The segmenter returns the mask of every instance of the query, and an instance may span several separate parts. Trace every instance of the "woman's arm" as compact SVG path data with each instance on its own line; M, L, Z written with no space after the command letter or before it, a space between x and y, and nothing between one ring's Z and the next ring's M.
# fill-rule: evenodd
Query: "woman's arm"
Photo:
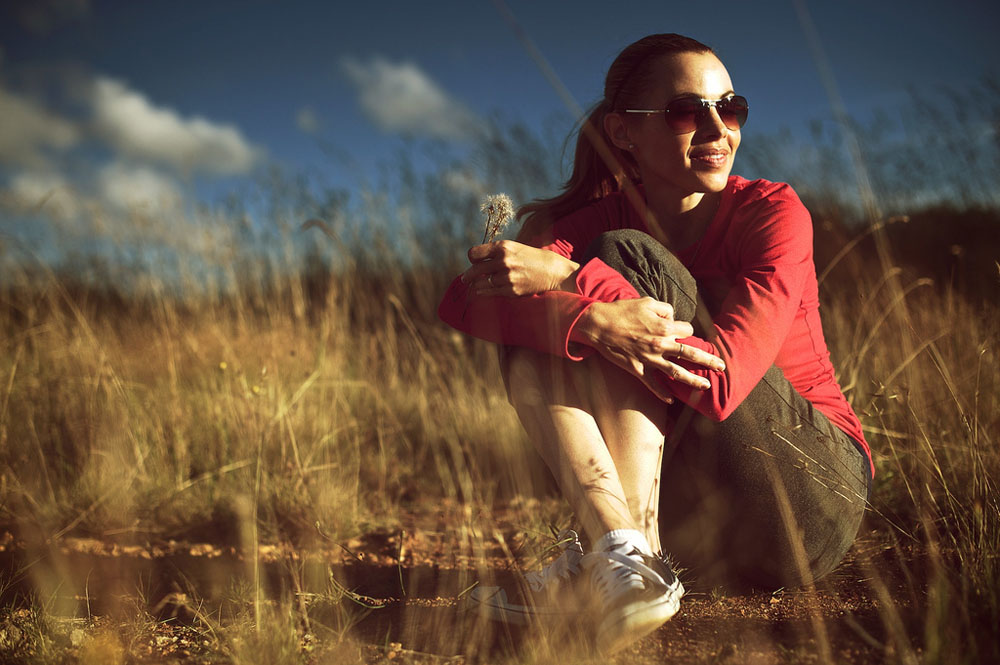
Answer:
M565 245L544 249L509 241L474 246L468 253L473 265L453 282L438 311L441 318L459 330L493 342L519 345L578 360L597 349L611 360L639 377L661 400L674 401L663 376L701 391L708 387L709 379L694 375L674 360L682 360L720 372L724 367L721 360L696 346L684 345L676 340L693 334L690 323L674 321L672 306L647 298L639 300L637 291L618 273L595 258L582 267L559 251L568 251ZM603 303L624 299L620 307L606 308Z
M569 333L578 318L596 299L565 291L550 291L516 297L483 296L477 294L475 288L457 276L448 288L438 308L438 315L445 322L462 332L494 343L521 346L563 357L578 360L583 358L578 349L570 350Z
M628 285L621 275L597 260L581 265L578 259L589 240L607 228L608 217L598 203L575 213L560 227L565 237L557 242L551 231L526 243L504 241L474 247L468 252L472 266L462 276L454 280L442 299L438 312L441 319L458 330L492 342L526 347L576 360L594 352L590 348L570 343L570 332L579 318L593 303L606 297L602 290L605 285ZM545 265L536 276L511 275L510 271L519 260L525 265ZM520 290L520 295L508 297L481 294L490 288ZM501 251L509 263L506 267L493 261ZM490 287L488 275L494 275L494 287Z
M441 301L438 312L441 319L458 330L492 342L526 347L579 361L594 352L591 348L570 342L570 333L582 314L595 302L614 299L624 290L635 292L621 275L596 259L581 266L571 259L571 248L564 246L543 249L509 241L472 247L469 252L474 262L472 267L452 282ZM509 259L507 268L487 258L506 246L502 253ZM498 293L518 288L522 295L505 296ZM532 256L543 266L533 272ZM490 287L488 275L493 275L494 286ZM515 268L525 257L529 259L524 265Z
M674 401L674 385L682 385L693 391L708 391L712 386L709 375L715 377L726 368L723 360L690 342L694 327L688 322L674 320L672 305L648 297L625 299L607 303L597 302L584 312L571 332L571 337L595 349L608 360L636 376L659 398L669 403ZM690 371L690 367L699 367L705 372L696 374Z
M726 372L711 375L711 388L704 391L692 391L686 383L668 380L669 389L675 396L710 418L722 421L735 410L772 365L776 364L801 306L806 285L815 278L812 247L812 224L808 212L788 186L780 186L778 190L734 213L734 220L722 240L728 251L735 252L739 265L728 293L713 314L713 322L706 339L693 337L679 341L719 356L726 364ZM709 372L702 367L686 366L692 374L709 378Z

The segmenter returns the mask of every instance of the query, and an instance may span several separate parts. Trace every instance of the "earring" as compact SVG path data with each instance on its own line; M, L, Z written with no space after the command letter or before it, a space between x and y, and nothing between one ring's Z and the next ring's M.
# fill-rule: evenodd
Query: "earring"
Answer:
M629 151L630 150L634 150L635 146L634 143L630 143L628 146Z

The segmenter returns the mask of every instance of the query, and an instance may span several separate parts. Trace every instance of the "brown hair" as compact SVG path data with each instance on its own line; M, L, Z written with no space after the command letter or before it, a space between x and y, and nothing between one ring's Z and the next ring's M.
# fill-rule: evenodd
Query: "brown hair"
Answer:
M604 133L604 118L609 112L621 110L639 101L640 95L650 86L654 63L661 57L679 53L713 53L712 49L698 41L678 34L668 33L649 35L627 46L612 63L606 75L603 99L592 107L579 125L572 172L561 193L552 198L535 200L520 207L517 213L518 219L526 219L518 238L529 238L538 234L558 219L613 192L625 190L629 183L639 182L639 174L632 156L615 146Z

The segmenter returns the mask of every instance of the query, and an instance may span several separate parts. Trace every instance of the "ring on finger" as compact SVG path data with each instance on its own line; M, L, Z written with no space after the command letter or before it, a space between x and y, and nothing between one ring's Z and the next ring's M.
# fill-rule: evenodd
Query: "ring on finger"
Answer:
M685 345L682 343L677 343L679 344L678 349L678 355L683 355L685 350Z

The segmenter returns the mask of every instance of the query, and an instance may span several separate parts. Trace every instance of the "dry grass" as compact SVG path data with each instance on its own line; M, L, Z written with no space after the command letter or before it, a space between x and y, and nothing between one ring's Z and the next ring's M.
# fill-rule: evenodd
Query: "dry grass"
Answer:
M887 546L899 551L914 548L927 555L919 569L907 570L906 598L925 610L919 634L908 634L892 608L901 589L882 583L878 569L871 569L871 590L883 600L886 628L895 658L902 662L984 662L997 658L998 646L994 635L984 627L1000 624L1000 606L996 593L1000 579L1000 499L996 490L1000 472L1000 451L996 446L1000 432L1000 370L996 344L1000 337L1000 313L995 306L939 287L927 278L905 279L891 268L878 281L861 282L860 298L834 291L824 317L835 358L840 358L841 382L862 418L874 450L877 470L868 525L880 532Z
M445 524L453 548L473 562L489 548L517 559L492 511L516 498L543 495L550 487L505 400L491 347L459 336L436 321L433 307L455 267L384 258L303 270L290 252L282 265L232 275L237 288L215 296L193 287L173 291L160 284L137 293L111 283L82 283L74 276L26 268L4 280L0 301L0 519L23 545L22 567L3 572L3 595L9 607L25 608L3 618L0 653L23 659L121 662L140 645L190 643L182 657L208 662L432 662L383 635L360 639L351 631L363 618L381 611L305 560L364 534L399 532L403 515L451 505ZM878 469L866 542L918 563L891 580L860 552L858 566L870 565L865 593L878 600L884 631L873 639L888 662L973 663L1000 656L991 627L1000 624L1000 510L996 484L1000 474L1000 364L996 359L1000 314L994 305L894 268L888 255L858 248L823 282L824 320L842 385L866 424ZM68 535L127 544L202 540L243 555L208 591L197 579L173 589L169 597L118 599L107 613L128 619L116 633L94 623L88 577L57 552ZM262 548L284 542L303 555L276 582L261 557ZM537 539L559 510L522 510L516 529ZM542 639L507 656L517 662L549 662L560 649ZM496 636L468 633L451 647L474 660ZM74 644L62 622L69 616L96 627ZM3 640L15 629L35 647L20 653ZM404 592L402 533L396 546L399 586ZM913 634L913 607L919 609L919 633Z

